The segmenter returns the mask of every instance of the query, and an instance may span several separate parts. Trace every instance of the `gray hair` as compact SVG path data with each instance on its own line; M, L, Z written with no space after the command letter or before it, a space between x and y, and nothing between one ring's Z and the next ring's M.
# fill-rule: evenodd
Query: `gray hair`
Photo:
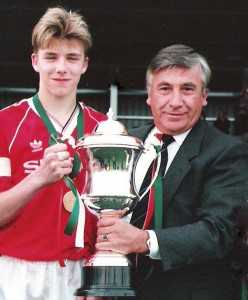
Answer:
M209 64L203 56L196 52L191 48L187 46L178 44L179 45L174 45L164 48L157 53L151 61L148 67L146 75L146 81L148 93L149 93L151 85L153 75L160 70L175 67L175 66L185 68L190 68L196 65L200 65L201 69L202 92L207 92L207 87L211 77L211 70Z

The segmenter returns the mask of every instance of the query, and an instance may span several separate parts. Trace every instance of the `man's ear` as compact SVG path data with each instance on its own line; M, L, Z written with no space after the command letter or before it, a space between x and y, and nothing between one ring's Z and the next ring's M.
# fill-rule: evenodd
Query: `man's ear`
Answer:
M38 72L39 72L38 63L38 59L36 54L34 52L31 56L32 65L35 71Z
M208 94L208 92L209 94L208 89L206 89L203 94L202 97L202 105L203 107L207 106L208 102L207 103Z
M146 102L150 107L151 105L151 97L149 96L146 101Z
M89 59L87 56L84 60L82 68L82 70L81 74L84 74L86 71L88 67Z

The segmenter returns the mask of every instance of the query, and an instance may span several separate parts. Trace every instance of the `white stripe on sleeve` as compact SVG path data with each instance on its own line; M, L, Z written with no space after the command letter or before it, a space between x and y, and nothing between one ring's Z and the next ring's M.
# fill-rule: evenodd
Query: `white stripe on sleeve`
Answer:
M0 157L0 176L9 176L10 178L11 174L11 170L10 159L5 157Z

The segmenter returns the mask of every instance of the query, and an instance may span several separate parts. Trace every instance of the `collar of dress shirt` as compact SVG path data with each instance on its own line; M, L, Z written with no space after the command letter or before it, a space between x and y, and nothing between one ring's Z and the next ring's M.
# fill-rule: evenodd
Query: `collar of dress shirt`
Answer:
M139 191L147 170L152 162L156 157L157 155L155 150L154 145L159 145L159 141L155 136L156 133L161 133L155 126L148 135L148 136L145 141L145 147L146 151L143 152L140 157L137 163L135 173L135 177L136 187L138 191ZM169 167L176 154L186 137L190 131L190 130L187 131L179 135L173 136L176 142L172 142L168 147L168 160L166 172Z
M173 139L174 138L176 143L180 146L181 146L187 136L191 130L191 129L188 130L182 133L177 135L173 135ZM161 130L160 132L156 127L154 127L148 137L148 140L150 135L154 136L155 134L160 133L162 134Z
M168 159L166 167L165 174L166 174L169 168L177 153L182 144L189 133L191 129L190 129L185 132L181 134L177 135L175 135L172 137L176 140L170 144L167 148L168 155ZM153 136L157 133L162 133L156 128L157 127L153 128L149 136ZM149 140L149 137L148 138Z

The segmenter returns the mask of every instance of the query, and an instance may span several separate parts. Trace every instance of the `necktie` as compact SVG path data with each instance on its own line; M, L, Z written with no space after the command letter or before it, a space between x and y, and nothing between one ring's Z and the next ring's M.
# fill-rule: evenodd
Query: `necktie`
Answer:
M131 223L135 226L139 228L142 228L147 213L147 209L149 198L149 193L147 193L144 197L137 205L134 211L131 219ZM160 176L159 180L161 180L161 176L164 176L165 171L168 159L168 154L167 149L168 145L172 143L175 139L171 136L167 135L163 135L162 137L163 145L162 143L161 154L161 161L159 175ZM152 163L149 168L147 172L143 182L140 190L140 194L144 193L143 192L147 187L150 183L152 179L152 173L153 163Z
M168 153L167 148L174 140L173 136L167 135L164 134L162 137L163 144L161 150L161 163L160 167L161 173L162 178L164 178L165 174L165 172L168 160Z

